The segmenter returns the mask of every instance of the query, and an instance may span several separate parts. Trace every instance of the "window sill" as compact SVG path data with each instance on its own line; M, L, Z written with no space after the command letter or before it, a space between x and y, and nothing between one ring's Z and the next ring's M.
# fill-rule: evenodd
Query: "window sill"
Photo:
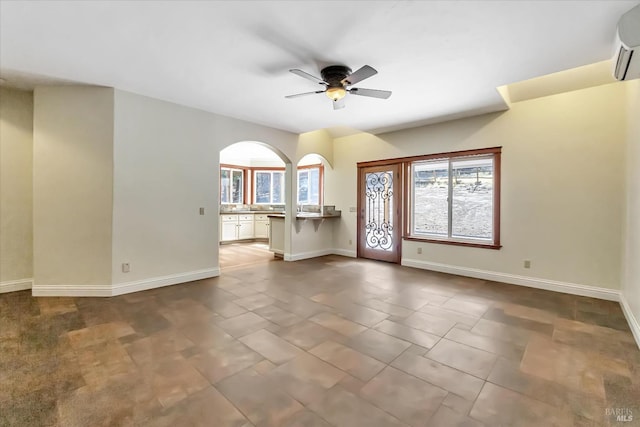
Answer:
M403 239L409 241L415 241L431 243L450 245L471 247L498 250L503 246L498 243L497 244L491 243L481 243L475 242L454 240L434 239L427 238L423 237L409 236L403 236Z

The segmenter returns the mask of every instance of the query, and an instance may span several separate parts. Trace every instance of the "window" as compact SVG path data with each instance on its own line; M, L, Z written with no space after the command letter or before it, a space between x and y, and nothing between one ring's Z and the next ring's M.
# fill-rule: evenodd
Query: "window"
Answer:
M222 204L240 204L244 203L244 171L241 169L226 167L220 167L220 181L221 183L220 198Z
M302 204L321 205L322 181L323 172L322 169L322 165L311 166L299 167L297 172L298 186L297 204Z
M254 170L254 203L259 204L271 204L284 203L284 170Z
M499 198L500 148L428 156L407 162L408 190L408 225L406 238L438 242L496 248L500 248L499 237Z

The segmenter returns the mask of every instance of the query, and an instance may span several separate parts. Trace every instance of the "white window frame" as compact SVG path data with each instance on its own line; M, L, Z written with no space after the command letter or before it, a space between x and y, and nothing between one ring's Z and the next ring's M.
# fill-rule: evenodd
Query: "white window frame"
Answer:
M220 166L220 203L225 205L230 204L243 204L245 201L245 180L246 174L244 169L225 166ZM241 172L240 198L241 199L238 203L231 200L223 201L223 193L222 189L223 185L222 178L222 171L229 171L230 176L229 179L229 184L227 187L227 193L231 199L232 198L233 190L233 172Z
M323 199L322 195L323 189L323 181L324 177L322 165L313 165L311 166L299 167L297 171L297 205L321 205ZM311 190L311 171L316 170L318 171L318 200L310 200ZM308 178L307 179L308 184L307 196L307 200L300 200L300 174L307 174Z
M285 190L285 170L283 169L272 170L266 169L253 169L252 172L253 177L252 181L253 185L252 190L253 204L284 204L286 195ZM257 175L260 173L269 174L271 175L270 184L269 197L269 201L265 202L258 202L257 197ZM274 174L282 174L282 182L280 188L281 192L280 194L281 200L277 201L274 201Z

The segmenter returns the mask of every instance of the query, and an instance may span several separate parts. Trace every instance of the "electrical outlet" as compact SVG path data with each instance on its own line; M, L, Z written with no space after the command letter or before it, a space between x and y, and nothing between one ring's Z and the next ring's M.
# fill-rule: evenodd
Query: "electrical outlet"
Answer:
M127 273L130 272L130 264L128 263L123 263L122 266L122 271L123 273Z
M349 239L349 245L350 245L354 244L352 243L352 239Z
M423 248L419 247L417 249L417 254L422 254L422 249Z
M524 260L523 266L527 269L531 268L531 261L529 260Z
M351 213L355 213L357 210L357 208L355 207L349 207L349 212Z
M199 213L200 215L204 215L205 208L204 207L200 207L199 209Z

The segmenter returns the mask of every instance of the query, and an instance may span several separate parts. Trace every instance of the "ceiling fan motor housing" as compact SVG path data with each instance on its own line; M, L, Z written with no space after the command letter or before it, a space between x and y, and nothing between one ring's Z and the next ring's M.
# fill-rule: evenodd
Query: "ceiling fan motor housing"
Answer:
M327 83L328 83L330 87L341 87L343 86L341 81L351 74L351 70L349 67L340 65L333 65L323 68L321 71L322 80Z

